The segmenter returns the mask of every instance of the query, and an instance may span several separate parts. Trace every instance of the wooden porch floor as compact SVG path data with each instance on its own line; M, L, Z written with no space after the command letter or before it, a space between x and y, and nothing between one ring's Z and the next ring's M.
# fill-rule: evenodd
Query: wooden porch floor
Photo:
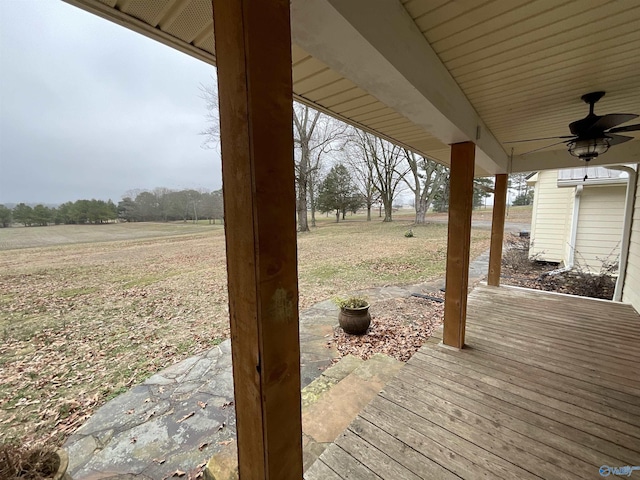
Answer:
M323 454L304 476L308 480L355 479L494 479L557 479L600 478L599 467L640 466L640 317L631 307L614 303L513 288L478 286L469 297L466 342L468 348L458 351L441 346L438 339L431 339ZM640 471L633 471L630 478L640 477Z

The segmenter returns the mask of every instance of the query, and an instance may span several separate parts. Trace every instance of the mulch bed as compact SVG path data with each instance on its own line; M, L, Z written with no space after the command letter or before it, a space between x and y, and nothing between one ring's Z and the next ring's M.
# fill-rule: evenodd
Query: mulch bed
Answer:
M558 264L537 260L535 255L530 258L530 238L510 235L506 239L506 247L503 253L501 283L505 285L517 286L572 295L611 300L615 289L616 277L612 275L618 272L618 265L603 259L600 271L594 272L577 264L575 268L568 271L560 270Z
M532 262L531 270L515 272L505 267L501 278L501 284L540 290L609 300L613 298L615 287L615 277L600 275L588 275L583 272L569 271L551 274L549 272L557 271L557 265L545 263Z
M366 360L376 353L386 354L399 360L405 362L431 337L433 330L441 324L444 316L444 304L416 297L385 300L377 302L372 305L370 310L372 318L371 325L367 333L361 336L345 334L339 326L335 329L333 337L329 343L335 345L341 357L350 354ZM428 295L437 298L444 298L444 293L439 292L424 292Z

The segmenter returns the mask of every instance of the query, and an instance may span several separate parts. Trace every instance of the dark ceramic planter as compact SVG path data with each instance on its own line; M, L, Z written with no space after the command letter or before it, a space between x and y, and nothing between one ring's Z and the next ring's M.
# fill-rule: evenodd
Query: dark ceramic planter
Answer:
M339 319L339 325L346 333L356 335L362 335L366 333L371 323L371 317L369 311L369 305L365 307L355 308L341 308L338 319Z

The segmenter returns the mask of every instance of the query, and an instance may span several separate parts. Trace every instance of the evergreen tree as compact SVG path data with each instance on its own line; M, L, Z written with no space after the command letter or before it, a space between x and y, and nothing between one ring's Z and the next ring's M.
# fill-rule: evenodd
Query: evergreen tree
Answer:
M38 204L33 208L32 213L32 222L37 225L42 226L47 226L51 218L51 214L50 209L41 204Z
M493 179L486 177L474 178L473 207L475 209L483 205L483 199L493 193L493 189L494 183Z
M133 222L139 220L137 212L137 206L133 199L129 197L124 197L118 204L117 208L117 212L118 218L124 221L129 222Z
M513 200L512 205L517 206L532 205L533 203L534 191L535 190L531 189L524 193L523 193L519 195Z
M13 210L13 217L16 222L21 223L25 226L31 226L33 222L33 209L29 206L23 203L19 203Z
M324 213L325 212L335 211L336 215L336 222L339 222L340 214L344 212L357 210L363 203L362 198L352 180L349 170L343 164L339 164L332 167L330 171L320 185L318 193L317 205L319 210Z
M5 228L10 226L12 222L12 211L8 208L1 204L0 205L0 227L4 227Z
M447 177L435 194L432 205L433 205L433 211L439 213L447 212L449 205L449 197L450 175L451 174L447 173Z

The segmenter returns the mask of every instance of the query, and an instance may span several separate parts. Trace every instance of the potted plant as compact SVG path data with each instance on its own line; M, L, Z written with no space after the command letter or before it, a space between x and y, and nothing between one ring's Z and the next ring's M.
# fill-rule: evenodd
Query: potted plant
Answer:
M370 305L366 297L359 296L353 296L345 298L335 298L334 302L340 309L338 318L340 327L348 334L360 335L365 334L369 327L371 322L371 316L369 312Z
M71 480L70 475L66 472L69 460L66 451L59 449L55 449L44 447L37 447L29 448L10 443L0 444L0 478L10 478L36 480L42 480L46 479L57 480Z

